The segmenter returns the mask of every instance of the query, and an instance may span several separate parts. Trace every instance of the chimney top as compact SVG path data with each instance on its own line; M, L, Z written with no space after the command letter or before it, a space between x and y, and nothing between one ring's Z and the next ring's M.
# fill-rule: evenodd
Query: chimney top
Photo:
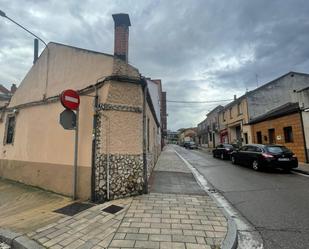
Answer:
M11 89L11 93L14 94L15 93L17 89L16 84L12 84Z
M129 45L128 46L129 40L129 26L131 26L130 19L128 14L121 13L119 14L114 14L112 15L114 20L115 25L115 29L114 50L114 56L126 62L127 63L128 61Z
M124 13L117 13L119 14L114 14L112 15L114 20L115 26L131 26L129 15Z

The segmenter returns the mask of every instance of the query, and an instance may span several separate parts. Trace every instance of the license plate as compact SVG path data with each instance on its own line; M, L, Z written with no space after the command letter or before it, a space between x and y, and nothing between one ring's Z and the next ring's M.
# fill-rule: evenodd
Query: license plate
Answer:
M278 158L278 161L290 161L290 159L288 158Z

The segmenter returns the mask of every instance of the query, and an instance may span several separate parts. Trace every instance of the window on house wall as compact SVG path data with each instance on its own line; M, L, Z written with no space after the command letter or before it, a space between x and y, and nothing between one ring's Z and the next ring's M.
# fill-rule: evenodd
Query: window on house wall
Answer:
M230 119L232 119L232 107L231 109L230 107L229 112Z
M283 130L284 130L284 134L285 142L288 143L293 142L293 136L292 127L290 126L286 127L284 127Z
M276 141L275 136L275 129L271 128L273 129L268 129L269 143L270 144L275 144Z
M209 141L212 142L212 133L209 133Z
M5 138L5 143L8 144L12 144L14 139L15 127L15 116L8 116L7 120L7 124Z
M238 113L238 115L241 115L242 113L242 107L241 103L238 103L237 107Z
M245 144L248 144L248 133L244 133L244 139L245 137L244 141L245 139Z
M262 144L262 135L261 131L257 131L259 132L256 132L257 139L257 143L260 144Z

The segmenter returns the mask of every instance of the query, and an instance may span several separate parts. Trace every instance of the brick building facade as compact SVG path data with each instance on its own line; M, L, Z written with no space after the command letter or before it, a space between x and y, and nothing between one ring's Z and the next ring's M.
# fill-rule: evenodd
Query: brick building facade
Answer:
M285 146L294 152L300 162L305 162L306 160L305 150L304 133L302 125L301 116L299 110L298 104L289 103L285 105L262 116L261 117L250 122L251 126L252 135L253 143L264 144L277 144Z

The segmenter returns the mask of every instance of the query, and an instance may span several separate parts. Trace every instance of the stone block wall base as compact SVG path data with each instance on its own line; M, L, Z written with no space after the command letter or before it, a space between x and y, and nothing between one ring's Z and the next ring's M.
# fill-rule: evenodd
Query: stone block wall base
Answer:
M96 157L95 184L95 192L96 202L102 203L106 201L135 195L142 194L144 181L143 180L143 155L133 155L113 154L109 155L103 154L98 154Z

